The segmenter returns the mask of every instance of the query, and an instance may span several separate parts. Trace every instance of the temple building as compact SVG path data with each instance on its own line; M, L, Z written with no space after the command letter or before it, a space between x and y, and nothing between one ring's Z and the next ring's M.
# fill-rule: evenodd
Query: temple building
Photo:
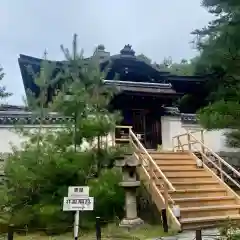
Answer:
M138 218L136 204L136 187L140 185L137 176L141 179L158 211L162 214L164 229L170 228L176 231L202 229L208 227L216 227L219 223L223 223L227 220L239 220L239 195L228 187L239 189L239 173L237 169L239 165L239 152L236 159L232 154L232 149L226 148L224 130L218 131L204 131L199 124L195 114L198 109L204 106L207 93L207 76L176 76L167 71L163 71L142 58L136 56L130 45L125 45L118 55L110 55L101 44L91 57L98 60L101 70L105 72L104 84L117 87L120 91L114 95L109 104L109 110L114 109L121 111L123 118L121 124L126 126L116 126L115 134L120 127L121 136L126 137L117 139L113 132L89 142L85 141L75 149L93 147L94 140L105 147L123 141L133 148L134 154L122 156L116 160L116 166L122 167L123 177L121 184L126 189L126 218L120 223L129 228L143 222ZM65 121L73 121L72 116L62 116L58 113L49 113L42 120L39 115L28 108L12 106L0 106L0 153L12 151L11 144L21 149L21 142L28 140L13 131L15 124L20 122L28 131L39 130L41 120L41 130L54 131L67 126ZM32 57L21 54L18 60L25 89L30 90L37 96L40 92L33 78L27 69L29 65L36 74L40 72L42 59ZM54 93L62 82L61 80L48 88L47 101L50 102ZM53 62L56 67L53 75L62 70L64 62ZM0 172L4 178L4 157L0 156ZM232 155L226 155L226 161L220 158L222 150ZM128 135L124 135L122 129L128 129ZM85 59L87 65L91 59ZM132 130L128 126L132 126Z
M172 138L177 135L192 129L201 128L197 123L195 115L196 110L202 106L205 93L205 89L206 77L200 76L179 76L173 75L169 72L159 70L156 66L137 56L130 45L125 45L118 55L111 55L106 51L103 45L99 45L92 57L99 61L100 68L106 72L105 84L117 86L121 92L112 99L111 107L122 112L123 118L122 125L131 125L145 147L149 149L155 149L160 145L165 149L171 149L172 145ZM37 118L32 116L31 109L17 109L13 107L5 107L0 113L0 125L2 129L14 124L19 118L25 121L27 125L36 126L38 123ZM26 68L30 65L35 73L39 72L42 59L24 55L20 55L18 60L25 90L29 89L37 95L39 94L39 89L34 82L33 77ZM218 132L211 132L205 141L209 142L212 149L217 151L224 146L224 136ZM48 117L48 126L53 124L57 125L61 124L61 116L52 115ZM179 104L179 101L183 95L191 95L193 100L189 103ZM64 62L59 61L55 61L56 69L55 73L60 70ZM48 92L49 100L57 86L53 86ZM85 59L87 65L89 59Z

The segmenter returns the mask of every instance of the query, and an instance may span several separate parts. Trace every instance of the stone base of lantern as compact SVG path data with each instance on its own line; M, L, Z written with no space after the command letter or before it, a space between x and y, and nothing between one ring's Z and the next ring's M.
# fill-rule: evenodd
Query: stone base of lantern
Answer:
M141 218L131 219L124 218L120 223L119 226L121 227L130 228L134 228L139 226L143 224L144 222Z

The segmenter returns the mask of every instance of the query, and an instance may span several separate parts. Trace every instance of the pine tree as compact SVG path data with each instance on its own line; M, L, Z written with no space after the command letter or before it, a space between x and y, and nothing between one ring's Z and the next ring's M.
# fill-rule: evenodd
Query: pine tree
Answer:
M82 50L78 54L77 41L77 35L74 35L72 53L61 45L61 48L66 58L66 62L67 64L64 69L63 80L64 84L61 90L56 97L53 104L54 110L66 116L72 116L75 122L73 131L74 139L74 145L81 146L84 140L91 144L91 147L96 148L96 159L106 150L102 148L101 139L103 137L107 137L109 133L114 132L116 122L121 119L118 112L109 112L108 110L110 102L116 91L116 89L108 87L103 83L105 73L100 71L99 63L95 61L95 58L90 58L87 63L84 59ZM98 175L102 166L101 162L97 161Z
M35 73L31 66L26 66L27 70L29 74L32 78L35 84L39 90L38 96L29 89L26 90L26 94L27 98L25 99L25 103L31 111L33 115L33 118L36 117L39 119L39 124L37 133L35 132L31 132L23 127L24 123L18 122L15 128L18 133L29 138L31 144L33 143L40 144L40 141L45 133L44 134L43 127L45 123L45 119L48 115L51 110L49 109L48 104L48 92L49 88L55 85L59 80L59 73L54 77L54 71L56 67L55 64L51 63L47 60L47 55L46 51L45 51L43 60L40 65L40 71L37 73Z
M4 99L10 96L11 96L11 94L7 92L5 87L4 86L0 86L0 99ZM3 69L0 65L0 83L4 77L5 74L3 73Z
M240 2L235 0L228 1L226 0L204 0L203 5L208 11L216 16L216 19L210 22L208 26L194 32L197 37L197 46L201 54L196 68L199 73L206 73L211 75L207 85L208 93L207 100L210 104L206 107L200 110L199 117L201 124L208 129L220 129L227 128L232 130L227 134L229 146L240 147L240 64Z
M123 202L123 191L118 185L120 178L120 173L112 168L114 157L119 154L118 149L103 146L95 141L113 131L118 118L118 114L108 112L106 108L114 91L106 87L103 83L104 74L100 72L95 63L90 62L86 66L82 53L77 54L76 35L73 42L73 54L71 55L67 49L62 48L67 58L66 65L61 73L55 78L47 61L43 61L40 73L34 76L34 81L41 90L39 96L27 95L36 118L40 116L40 125L37 131L24 131L20 127L19 131L29 138L23 145L21 151L13 148L13 152L9 157L5 168L5 172L8 178L4 185L0 186L0 201L1 216L8 213L8 221L19 227L26 226L30 227L53 228L58 232L65 231L73 221L71 213L62 211L62 202L67 193L68 186L90 185L91 195L98 199L95 206L95 213L101 215L106 219L111 219L122 212ZM53 110L57 111L63 118L67 117L70 122L66 120L61 127L54 131L46 130L43 125L45 117ZM48 87L59 83L64 83L61 88L52 99L52 104L46 105ZM89 143L90 147L81 148L85 140ZM93 217L90 212L84 219L91 220ZM111 169L106 171L106 166Z

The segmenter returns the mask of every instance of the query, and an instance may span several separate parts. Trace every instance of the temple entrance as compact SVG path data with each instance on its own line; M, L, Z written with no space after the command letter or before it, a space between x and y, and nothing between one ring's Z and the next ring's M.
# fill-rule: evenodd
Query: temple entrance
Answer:
M154 112L147 112L145 116L145 147L149 149L157 149L158 145L160 145L162 144L161 133L161 124L160 117L158 120L157 116L158 117Z
M161 136L161 126L160 117L158 118L157 114L153 111L141 109L125 109L123 112L124 119L123 121L123 125L128 125L133 127L133 130L136 135L143 145L148 149L157 149L158 145L161 145L162 141Z

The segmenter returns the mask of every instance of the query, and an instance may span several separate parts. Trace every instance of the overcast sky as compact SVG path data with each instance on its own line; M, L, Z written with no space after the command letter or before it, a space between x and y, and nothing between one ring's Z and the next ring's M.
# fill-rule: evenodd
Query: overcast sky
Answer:
M117 0L43 0L39 1L31 0L0 0L0 63L4 68L6 75L4 79L4 83L10 92L14 94L7 102L11 104L22 104L22 97L25 95L17 59L20 53L32 56L41 57L46 48L48 52L48 58L54 60L59 60L63 58L59 47L61 43L70 48L73 34L77 33L79 37L79 46L83 48L86 56L90 55L98 44L105 44L106 50L114 54L119 53L125 44L131 44L134 50L138 53L142 53L156 62L161 62L164 57L171 56L175 62L183 58L190 58L197 54L192 48L190 41L194 38L189 33L196 28L202 27L207 24L211 17L200 5L201 0Z

